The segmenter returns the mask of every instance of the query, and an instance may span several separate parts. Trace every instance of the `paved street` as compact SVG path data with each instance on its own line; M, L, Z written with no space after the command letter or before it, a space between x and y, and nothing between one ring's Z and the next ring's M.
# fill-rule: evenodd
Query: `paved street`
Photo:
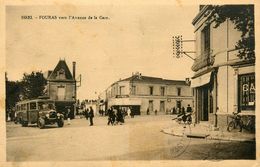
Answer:
M200 139L181 137L177 137L165 134L160 131L164 128L178 126L168 115L148 116L137 116L134 118L127 118L124 125L107 126L107 117L102 117L96 116L94 119L94 126L90 127L85 119L73 119L71 125L66 125L62 128L56 128L56 125L50 126L44 129L40 129L35 126L22 127L11 122L7 122L7 161L57 161L112 160L161 160L184 159L255 159L255 143L251 142L234 142ZM190 130L188 128L183 130Z

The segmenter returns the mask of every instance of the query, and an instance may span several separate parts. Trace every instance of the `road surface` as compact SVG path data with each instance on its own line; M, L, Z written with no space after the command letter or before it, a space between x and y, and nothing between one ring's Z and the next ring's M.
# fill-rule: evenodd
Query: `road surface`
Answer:
M184 137L177 137L165 134L160 131L164 128L178 126L175 122L171 120L171 116L167 115L150 115L146 116L135 116L135 118L126 118L123 125L107 126L107 117L94 116L94 126L88 126L89 122L85 118L71 120L71 125L67 125L66 120L63 128L59 128L55 125L48 126L44 129L39 129L34 124L26 128L12 122L7 122L7 161L76 161L99 160L173 160L177 159L188 160L201 160L208 159L212 160L229 159L255 159L255 143L247 142L228 142L212 140L188 138ZM188 128L184 130L190 130Z

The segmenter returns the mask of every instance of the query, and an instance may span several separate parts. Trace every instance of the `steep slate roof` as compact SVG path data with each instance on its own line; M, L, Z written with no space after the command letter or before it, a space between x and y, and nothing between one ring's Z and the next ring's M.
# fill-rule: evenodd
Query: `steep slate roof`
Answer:
M65 61L66 60L60 60L53 71L52 72L49 76L47 80L59 80L61 79L56 79L57 75L57 72L62 68L64 69L65 73L65 77L66 79L64 80L69 80L74 81L74 79Z
M144 76L140 76L140 77L136 75L134 75L132 76L127 78L119 81L117 82L124 81L130 81L150 83L170 84L183 85L187 85L185 81L181 80L170 80L156 77Z

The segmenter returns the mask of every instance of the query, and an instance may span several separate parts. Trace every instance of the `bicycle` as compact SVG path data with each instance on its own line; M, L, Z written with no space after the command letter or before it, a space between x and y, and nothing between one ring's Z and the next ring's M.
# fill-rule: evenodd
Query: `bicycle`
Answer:
M242 116L237 113L233 113L233 116L229 116L233 119L228 123L227 131L232 132L230 131L234 132L238 130L240 131L238 132L242 132L242 129L249 130L247 131L254 132L255 130L255 123L253 118L252 117L254 116L248 116L248 119L245 125L242 119ZM238 128L239 126L239 130Z

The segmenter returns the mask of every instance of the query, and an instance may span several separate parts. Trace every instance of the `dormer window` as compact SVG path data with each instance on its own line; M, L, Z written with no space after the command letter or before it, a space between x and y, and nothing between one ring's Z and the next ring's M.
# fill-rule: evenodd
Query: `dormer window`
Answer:
M65 75L65 71L62 67L57 73L57 78L60 79L66 79Z

